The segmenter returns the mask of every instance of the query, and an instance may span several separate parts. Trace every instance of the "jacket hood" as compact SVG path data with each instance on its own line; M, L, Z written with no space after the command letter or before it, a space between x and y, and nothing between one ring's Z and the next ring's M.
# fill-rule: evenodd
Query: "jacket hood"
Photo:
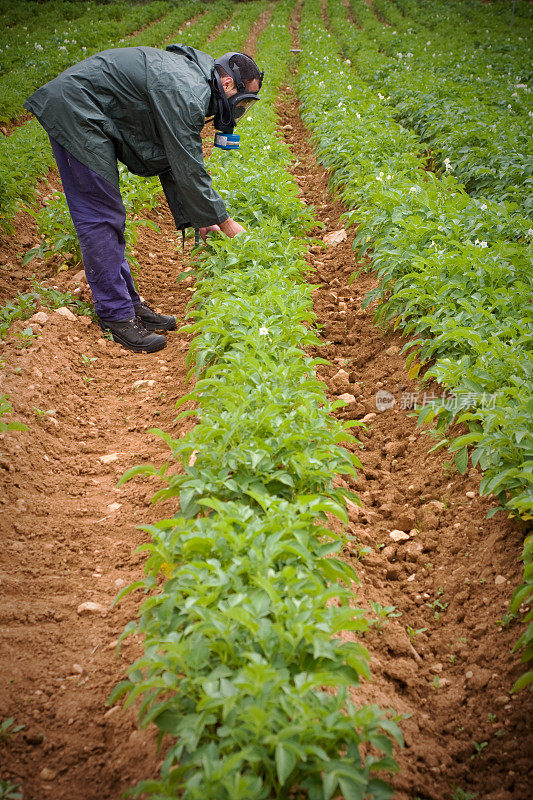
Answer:
M210 80L211 78L215 63L214 58L207 54L188 45L182 44L172 44L166 47L166 50L183 56L197 65L204 74L207 80Z

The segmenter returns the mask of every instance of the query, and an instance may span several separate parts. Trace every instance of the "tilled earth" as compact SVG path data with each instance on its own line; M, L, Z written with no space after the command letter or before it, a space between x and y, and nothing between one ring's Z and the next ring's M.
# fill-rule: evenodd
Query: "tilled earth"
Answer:
M28 347L18 335L29 323L14 323L1 351L0 392L11 396L15 418L28 424L29 431L1 434L2 512L0 682L0 720L11 717L24 728L0 743L0 776L23 784L25 798L115 800L138 779L155 776L163 754L157 751L155 730L138 730L134 713L105 705L110 692L142 649L129 637L117 660L115 644L126 623L136 616L142 597L136 592L116 606L110 605L120 588L141 576L145 555L134 550L148 538L137 526L173 513L173 503L150 505L157 482L141 476L118 488L117 481L126 468L139 463L163 464L168 452L161 440L146 431L155 425L179 437L188 423L175 423L174 401L189 389L185 359L190 340L181 332L170 333L167 348L153 355L135 355L104 339L95 322L42 309L47 318L31 324L34 334ZM361 310L361 301L375 283L371 273L349 280L358 266L352 249L353 231L337 245L311 248L315 309L325 342L319 353L331 362L321 371L329 396L352 395L340 416L361 421L355 449L363 465L352 485L363 505L350 507L351 531L360 543L345 552L360 574L359 603L382 611L383 623L364 638L372 656L373 681L354 692L356 702L375 702L402 715L406 747L396 754L402 771L392 779L399 800L452 798L452 786L487 800L529 800L531 780L531 694L509 694L522 666L511 650L521 627L506 617L509 597L521 576L520 553L524 533L501 513L487 521L490 500L478 498L479 473L457 474L446 451L429 452L436 441L412 419L412 401L431 392L407 377L400 336L374 326L372 309ZM176 283L177 275L190 267L190 243L182 254L166 206L151 213L162 233L143 229L137 251L143 268L139 286L146 300L183 323L193 286L192 278ZM315 232L321 238L342 228L342 206L327 195L327 177L317 164L289 85L284 87L279 126L295 157L292 170L302 196L326 227ZM38 241L30 217L21 218L17 235L4 244L0 285L2 303L28 283L18 255ZM56 273L58 263L36 263L37 278L89 298L85 281L72 270ZM380 412L375 401L379 389L393 395L394 405Z

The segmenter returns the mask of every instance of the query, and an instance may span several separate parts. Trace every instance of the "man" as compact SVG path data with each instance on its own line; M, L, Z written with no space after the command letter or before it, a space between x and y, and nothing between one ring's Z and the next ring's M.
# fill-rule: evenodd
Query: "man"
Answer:
M117 158L138 176L158 175L178 230L191 226L199 229L204 241L209 231L221 231L231 238L245 229L229 215L221 198L214 190L204 165L200 132L209 115L220 130L231 132L237 120L257 97L263 75L248 55L230 52L216 61L210 56L187 45L170 45L166 51L148 47L124 48L103 51L73 66L35 92L24 104L38 119L48 133L82 251L84 266L101 329L110 331L117 342L135 352L155 352L166 346L166 338L154 332L175 330L176 318L157 313L143 302L135 288L125 255L124 231L126 215L119 188Z

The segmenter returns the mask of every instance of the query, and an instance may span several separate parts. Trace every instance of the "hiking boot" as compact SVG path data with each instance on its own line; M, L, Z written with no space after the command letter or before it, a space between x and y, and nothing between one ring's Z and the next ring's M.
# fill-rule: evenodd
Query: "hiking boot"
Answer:
M99 323L102 331L111 331L114 341L120 344L125 348L137 352L155 352L164 348L167 343L164 336L150 332L145 328L137 316L130 319L111 321L106 321L99 318Z
M160 314L151 309L146 303L142 302L134 306L135 315L141 320L142 325L149 331L154 331L158 330L167 331L171 331L175 330L177 326L175 317L167 315Z

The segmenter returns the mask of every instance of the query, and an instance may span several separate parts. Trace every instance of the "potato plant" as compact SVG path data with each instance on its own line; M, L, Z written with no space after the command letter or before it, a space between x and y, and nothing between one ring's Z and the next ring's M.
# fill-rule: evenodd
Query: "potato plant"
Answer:
M378 773L395 771L392 742L402 740L396 721L375 707L356 704L356 687L368 674L368 654L358 639L371 622L353 602L354 570L336 556L345 538L327 528L327 514L347 522L344 491L333 486L333 476L353 473L358 463L342 445L349 439L348 425L335 420L314 370L318 362L305 355L304 346L317 342L303 255L307 244L301 237L313 223L285 169L291 157L283 140L275 135L277 120L272 103L288 66L290 43L288 23L294 0L285 0L276 6L269 26L260 39L257 61L268 70L259 105L241 131L241 152L214 154L212 162L217 188L225 192L231 208L239 196L239 216L249 229L235 239L213 238L198 257L198 287L191 302L191 370L198 377L194 391L181 400L193 402L198 423L188 435L177 440L160 431L173 457L163 469L141 466L126 472L124 480L142 473L157 475L165 485L156 497L179 497L179 514L145 528L151 535L146 579L125 591L142 586L148 593L139 622L130 624L124 635L136 632L144 638L144 652L111 700L126 695L129 705L139 699L142 724L154 723L173 738L161 770L161 779L142 782L132 794L219 800L303 797L318 800L391 797L391 790Z
M307 0L304 9L300 95L303 118L311 129L320 160L332 173L332 183L350 209L346 221L358 225L355 247L360 254L370 253L380 283L365 301L381 300L376 319L383 323L392 323L413 337L407 346L412 377L426 364L425 377L439 380L444 396L420 410L419 422L436 420L445 444L449 444L460 472L466 472L469 460L484 471L480 493L494 493L506 510L527 520L533 518L533 470L531 318L529 304L533 288L531 265L533 231L528 220L512 206L469 196L453 174L437 175L428 170L424 152L415 135L395 122L393 110L350 67L358 52L341 0L330 0L330 24L340 43L336 42L319 19L317 1ZM451 424L465 422L470 432L448 442ZM339 43L348 62L339 66Z
M503 27L480 47L478 33L461 36L452 20L446 22L449 13L444 3L434 0L429 5L440 9L439 25L430 30L421 22L404 19L390 0L379 0L376 8L391 24L383 25L363 0L350 0L353 13L362 30L353 25L346 28L353 41L353 60L362 76L375 90L385 95L397 121L413 129L431 149L443 168L449 160L454 172L471 194L494 200L516 203L530 218L533 214L533 154L531 148L533 132L533 107L529 93L532 38ZM479 83L485 83L480 98Z

